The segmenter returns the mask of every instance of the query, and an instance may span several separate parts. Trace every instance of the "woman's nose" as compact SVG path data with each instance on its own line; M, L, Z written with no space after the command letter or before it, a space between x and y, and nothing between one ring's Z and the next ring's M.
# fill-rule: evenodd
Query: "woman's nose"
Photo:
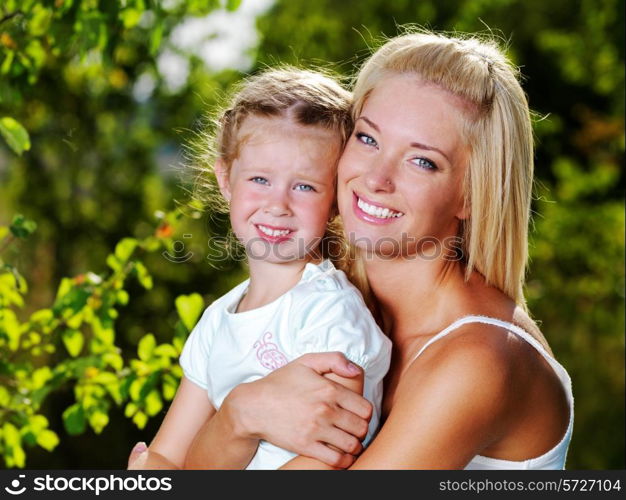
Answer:
M390 193L395 190L394 173L395 170L392 162L377 162L371 166L365 175L365 183L368 189L372 192L385 192Z

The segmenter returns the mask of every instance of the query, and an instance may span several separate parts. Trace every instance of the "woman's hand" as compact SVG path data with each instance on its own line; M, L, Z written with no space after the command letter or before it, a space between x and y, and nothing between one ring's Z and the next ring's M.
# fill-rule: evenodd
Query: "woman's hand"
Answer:
M224 400L221 410L227 413L237 436L249 439L262 439L301 455L312 457L334 467L344 468L350 465L362 448L360 441L366 436L372 411L369 401L347 388L322 375L333 373L342 377L355 377L361 373L361 369L347 360L341 353L318 353L304 355L261 379L236 387Z

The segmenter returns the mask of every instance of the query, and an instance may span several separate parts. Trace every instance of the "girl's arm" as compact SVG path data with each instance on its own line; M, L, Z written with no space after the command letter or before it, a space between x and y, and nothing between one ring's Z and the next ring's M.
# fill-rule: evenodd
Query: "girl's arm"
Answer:
M226 397L219 410L200 430L188 454L186 467L241 469L245 468L255 453L260 438L301 455L312 457L333 467L345 468L355 460L353 454L360 450L360 441L365 437L372 408L368 400L341 384L321 375L332 372L342 378L349 379L362 375L361 370L347 361L341 353L325 353L304 355L265 377L254 382L239 385ZM362 391L358 384L354 390Z
M131 453L131 457L129 461L129 469L162 469L183 468L185 457L194 437L203 424L215 414L215 410L208 399L206 391L183 376L175 397L156 435L149 446L147 451L137 456Z

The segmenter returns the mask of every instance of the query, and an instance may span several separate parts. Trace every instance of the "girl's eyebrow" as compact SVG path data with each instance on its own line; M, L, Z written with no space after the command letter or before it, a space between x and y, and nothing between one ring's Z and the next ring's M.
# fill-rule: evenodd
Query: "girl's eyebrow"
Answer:
M450 158L440 149L436 147L417 142L411 142L410 146L429 151L434 151L438 153L444 157L451 164ZM365 116L361 116L355 121L361 120L365 121L368 125L378 132L380 133L380 128L373 122Z

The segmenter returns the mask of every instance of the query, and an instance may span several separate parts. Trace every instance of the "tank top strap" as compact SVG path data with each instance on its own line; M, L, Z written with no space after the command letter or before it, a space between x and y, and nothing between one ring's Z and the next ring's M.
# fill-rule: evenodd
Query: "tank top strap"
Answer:
M488 324L500 327L513 333L521 337L530 344L537 350L551 363L556 361L532 335L520 327L512 323L504 321L499 319L486 316L474 315L467 315L455 321L443 330L430 339L418 352L411 361L411 363L421 355L423 351L433 343L466 324L473 323L479 323Z

